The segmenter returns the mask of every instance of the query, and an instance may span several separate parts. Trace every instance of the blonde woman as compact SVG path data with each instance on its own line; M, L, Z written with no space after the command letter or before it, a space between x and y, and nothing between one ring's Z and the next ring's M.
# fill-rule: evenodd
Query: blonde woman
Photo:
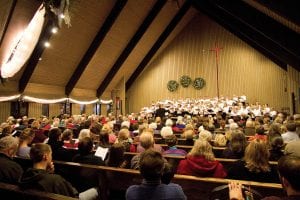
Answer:
M177 173L180 174L190 175L204 177L213 177L222 178L226 177L227 174L222 164L217 161L212 151L212 147L207 140L196 140L194 145L190 153L188 154L186 159L180 161L180 162L177 169Z
M273 167L269 165L269 157L270 155L267 144L264 141L256 139L256 140L251 141L245 150L245 154L243 159L237 161L230 166L228 173L228 178L232 179L245 180L261 182L266 182L279 183L279 179L276 171Z

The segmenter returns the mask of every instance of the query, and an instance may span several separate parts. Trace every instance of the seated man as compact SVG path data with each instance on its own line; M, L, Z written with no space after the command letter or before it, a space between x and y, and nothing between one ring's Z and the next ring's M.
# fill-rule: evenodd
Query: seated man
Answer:
M6 136L0 139L0 182L4 182L12 184L16 184L23 173L23 169L22 168L19 164L12 160L12 159L16 154L18 147L18 139L11 136Z
M276 197L272 196L263 198L263 200L296 200L300 199L300 159L299 157L291 156L284 156L279 159L278 164L278 169L279 175L282 185L285 190L287 194L287 197L279 198L281 197ZM242 200L244 199L242 193L242 185L238 183L232 182L230 183L229 184L229 196L230 200Z
M129 200L133 199L137 200L141 199L141 200L146 198L149 199L163 199L167 200L170 199L174 200L178 200L187 199L182 189L179 185L173 183L165 184L161 184L161 179L164 169L165 162L160 152L149 149L141 154L140 161L140 172L143 178L143 181L141 185L133 185L128 188L126 192L126 199Z
M20 181L20 187L27 189L36 189L48 192L74 197L78 197L79 194L79 199L97 199L98 194L96 189L91 189L82 193L78 194L78 191L66 180L58 174L54 174L54 166L52 160L52 151L50 145L43 143L37 143L32 146L30 152L30 157L33 162L33 168L29 168L23 175Z

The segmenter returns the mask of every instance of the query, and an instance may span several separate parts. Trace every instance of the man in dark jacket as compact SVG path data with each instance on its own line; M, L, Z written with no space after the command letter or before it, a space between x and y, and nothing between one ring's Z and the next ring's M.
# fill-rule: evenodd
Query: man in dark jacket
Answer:
M52 160L52 152L51 148L48 144L40 143L32 145L30 152L30 157L33 162L33 168L29 168L23 175L20 181L20 187L27 189L36 189L48 192L74 197L78 197L85 196L86 193L78 194L78 192L71 184L58 174L54 174L54 166ZM89 198L82 198L85 199L96 199L97 192L93 197Z
M11 136L6 136L0 139L0 181L12 184L16 184L23 173L23 169L22 168L19 164L12 160L12 159L16 154L18 147L18 139Z

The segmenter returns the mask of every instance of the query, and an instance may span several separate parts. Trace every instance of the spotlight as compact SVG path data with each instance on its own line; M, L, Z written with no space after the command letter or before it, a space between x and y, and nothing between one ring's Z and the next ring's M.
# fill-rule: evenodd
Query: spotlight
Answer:
M51 30L52 33L55 34L58 32L58 28L57 27L53 27Z
M44 45L46 48L49 47L50 47L50 43L49 42L45 42Z

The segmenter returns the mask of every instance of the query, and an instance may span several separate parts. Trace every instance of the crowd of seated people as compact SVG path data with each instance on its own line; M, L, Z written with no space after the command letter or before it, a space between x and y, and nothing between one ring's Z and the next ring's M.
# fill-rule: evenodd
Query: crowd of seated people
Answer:
M13 167L18 177L24 172L17 166L13 166L11 158L17 156L31 158L30 152L33 145L42 143L50 145L52 160L70 161L98 165L104 165L122 168L140 169L140 160L143 151L154 150L164 156L170 155L186 157L179 162L174 170L176 173L203 177L213 177L279 183L275 167L269 165L269 161L276 161L286 154L300 156L299 141L299 131L300 119L299 115L289 116L280 112L272 117L268 112L259 116L245 115L232 115L221 112L210 115L186 115L173 118L166 116L162 118L155 115L151 118L140 114L133 114L115 117L111 115L106 117L95 115L77 115L71 116L65 115L51 119L44 117L32 120L25 117L18 120L10 117L0 125L0 140L16 139L10 145L16 143L16 150L0 145L0 164L6 162ZM217 160L213 150L215 146L225 148L219 156L226 158L238 159L229 165L224 166ZM106 157L98 157L94 154L98 147L108 149ZM125 160L124 152L139 153L130 160ZM183 140L190 150L182 150L178 144L178 140ZM0 181L13 179L13 177L4 178L0 173ZM255 131L250 136L246 134L246 129ZM159 138L164 144L154 141ZM117 123L120 129L113 129ZM12 182L17 183L19 179L15 178ZM168 159L163 159L164 163L168 163Z

